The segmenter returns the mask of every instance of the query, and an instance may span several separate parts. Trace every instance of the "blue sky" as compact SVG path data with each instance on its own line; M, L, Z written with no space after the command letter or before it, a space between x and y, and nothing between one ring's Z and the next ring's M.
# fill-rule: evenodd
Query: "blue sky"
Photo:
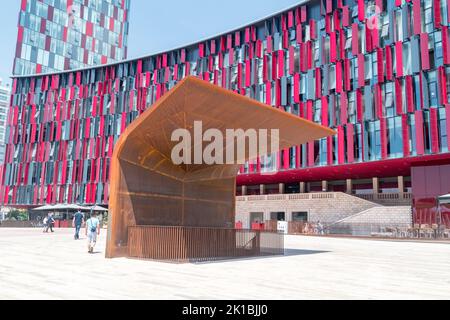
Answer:
M301 2L300 0L228 0L224 1L204 0L167 0L163 1L145 0L131 0L131 9L128 57L131 58L166 50L186 44L227 31L286 8ZM0 77L7 81L11 73L17 34L17 25L20 0L7 0L2 2L2 9L0 13L1 46L0 55Z

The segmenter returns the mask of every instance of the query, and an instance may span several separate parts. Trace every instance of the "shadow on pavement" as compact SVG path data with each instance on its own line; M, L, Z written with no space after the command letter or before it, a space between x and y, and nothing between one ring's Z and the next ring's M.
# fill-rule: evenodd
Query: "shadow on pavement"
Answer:
M330 251L305 250L295 249L285 249L285 254L283 255L270 255L253 257L235 258L225 258L220 260L212 261L199 262L193 261L190 263L197 265L209 264L220 263L226 263L240 261L254 260L283 258L295 256L312 255L317 254L330 253Z
M292 249L285 249L285 255L283 256L292 256L309 255L326 253L330 253L330 251L324 251L310 250Z

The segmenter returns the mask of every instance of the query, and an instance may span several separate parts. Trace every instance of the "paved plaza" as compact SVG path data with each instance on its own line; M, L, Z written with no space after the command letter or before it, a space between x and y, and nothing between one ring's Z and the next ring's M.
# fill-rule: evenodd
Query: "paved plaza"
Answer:
M260 258L198 264L172 264L124 259L109 260L104 258L106 232L102 233L96 254L88 255L84 240L72 241L72 230L56 230L56 234L43 234L39 229L0 229L0 299L243 299L448 299L450 295L450 243L431 243L392 241L376 241L355 239L290 236L286 237L287 256L281 257Z

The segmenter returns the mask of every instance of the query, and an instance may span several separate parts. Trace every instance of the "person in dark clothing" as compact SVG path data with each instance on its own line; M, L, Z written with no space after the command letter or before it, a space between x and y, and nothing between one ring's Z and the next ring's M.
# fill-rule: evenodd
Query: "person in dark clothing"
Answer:
M49 228L51 232L54 233L53 227L55 222L55 221L52 214L50 213L49 212L47 219L47 226L45 231L47 234L49 230Z
M75 229L75 234L74 238L75 240L79 240L80 239L79 234L81 228L84 222L84 217L80 210L79 211L75 213L73 220L73 226Z

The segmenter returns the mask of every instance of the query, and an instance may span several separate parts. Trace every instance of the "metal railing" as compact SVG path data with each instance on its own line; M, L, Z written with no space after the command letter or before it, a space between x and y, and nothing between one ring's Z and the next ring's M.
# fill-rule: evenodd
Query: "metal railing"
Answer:
M362 236L403 239L450 239L450 229L445 226L431 225L417 225L413 226L409 224L394 224L390 225L382 224L362 224L341 223L325 227L325 233L331 235L339 235Z
M221 228L202 228L170 226L136 226L128 228L128 256L132 258L147 259L180 263L193 262L200 262L248 257L252 257L284 254L284 235L274 232L250 230L223 229Z
M412 198L412 194L410 193L379 193L375 194L371 193L372 194L355 194L354 196L365 200L382 204L390 204L407 205L411 204Z
M327 199L335 199L338 197L338 193L332 193L324 192L322 193L313 193L291 194L279 194L265 195L243 196L237 196L236 199L238 201L256 201L279 200L304 200Z
M247 201L257 201L280 200L309 200L332 199L336 199L343 196L348 194L342 193L332 192L322 192L318 193L310 193L288 194L257 195L241 196L237 196L236 200L240 202ZM411 204L412 198L412 193L381 193L375 194L371 193L369 194L349 194L347 195L352 196L365 200L381 204L402 205L407 205Z
M288 222L288 233L292 235L298 234L305 235L341 236L360 237L386 238L401 239L439 239L450 240L450 226L428 225L424 224L420 225L400 224L398 223L390 225L386 224L364 223L342 223L326 225L320 225L316 223L296 222ZM266 231L277 231L277 221L264 221L264 227Z

